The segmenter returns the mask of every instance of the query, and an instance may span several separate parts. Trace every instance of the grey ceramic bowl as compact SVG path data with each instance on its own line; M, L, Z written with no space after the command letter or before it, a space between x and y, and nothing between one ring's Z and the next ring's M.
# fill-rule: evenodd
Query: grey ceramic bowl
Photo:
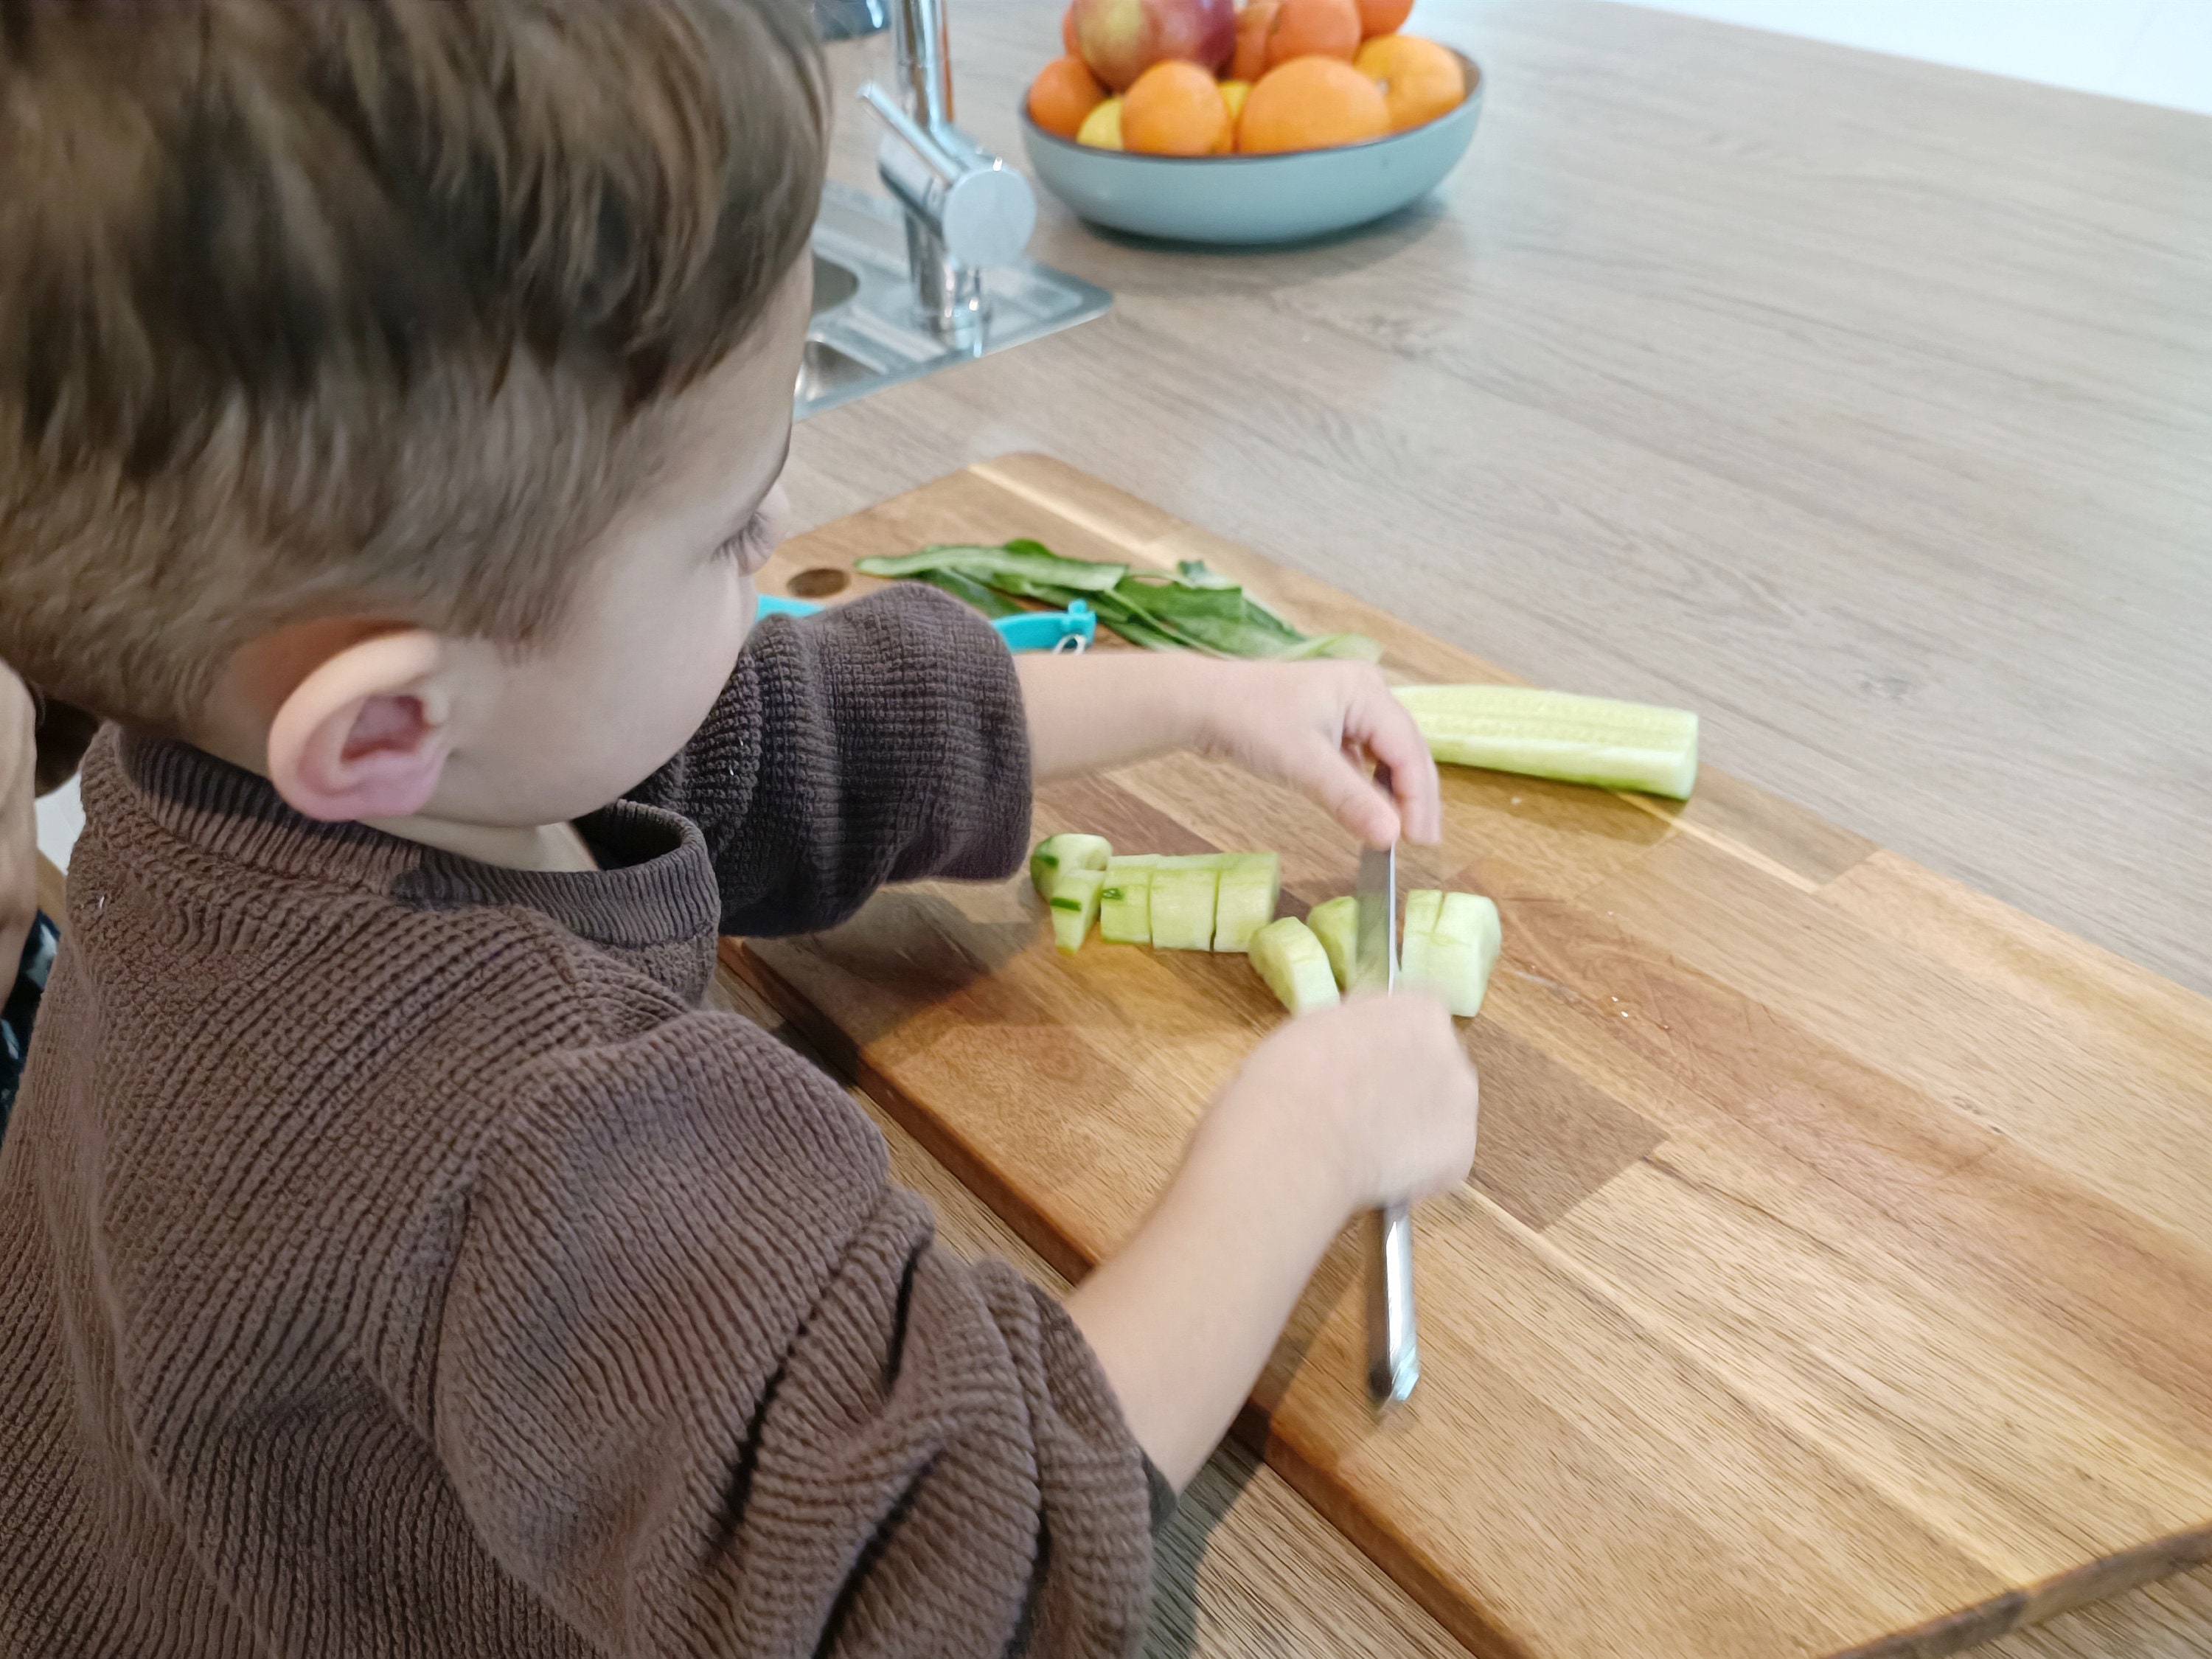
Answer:
M1193 243L1237 246L1289 242L1349 228L1389 214L1425 195L1440 182L1467 150L1477 124L1485 88L1478 64L1457 52L1466 70L1468 94L1456 108L1423 125L1375 140L1331 149L1274 155L1186 157L1148 155L1085 146L1048 134L1030 120L1024 103L1018 115L1030 162L1036 177L1079 216L1097 224L1146 235Z

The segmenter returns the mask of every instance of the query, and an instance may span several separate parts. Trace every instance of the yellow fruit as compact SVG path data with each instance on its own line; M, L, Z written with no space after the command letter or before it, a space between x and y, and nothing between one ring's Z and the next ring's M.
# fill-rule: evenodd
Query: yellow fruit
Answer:
M1097 106L1085 118L1076 136L1078 143L1096 147L1116 150L1123 149L1121 124L1122 100L1119 97L1108 99Z
M1232 124L1241 112L1246 97L1250 90L1250 82L1243 81L1228 80L1220 82L1220 92L1227 106Z

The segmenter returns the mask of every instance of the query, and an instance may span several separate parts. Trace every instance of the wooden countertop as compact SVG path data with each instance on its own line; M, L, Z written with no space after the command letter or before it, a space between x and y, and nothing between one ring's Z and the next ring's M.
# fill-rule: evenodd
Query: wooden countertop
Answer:
M1470 52L1492 83L1474 152L1437 198L1369 234L1294 252L1231 256L1158 249L1088 231L1048 198L1032 253L1115 291L1107 319L820 416L799 429L789 480L802 523L818 523L977 459L1020 447L1049 451L1542 682L1698 708L1712 762L2198 990L2212 991L2212 775L2201 733L2212 723L2212 120L1614 6L1419 0L1413 26ZM1163 1558L1155 1653L1455 1653L1450 1640L1267 1471L1227 1451L1200 1477ZM2006 1638L1987 1654L2149 1659L2212 1651L2212 1572L2198 1572ZM963 0L952 15L959 112L978 137L1018 161L1018 92L1056 40L1056 5ZM901 1168L938 1201L949 1234L977 1249L1018 1249L910 1145ZM866 180L868 135L842 102L837 176ZM881 38L834 49L843 88L886 61Z

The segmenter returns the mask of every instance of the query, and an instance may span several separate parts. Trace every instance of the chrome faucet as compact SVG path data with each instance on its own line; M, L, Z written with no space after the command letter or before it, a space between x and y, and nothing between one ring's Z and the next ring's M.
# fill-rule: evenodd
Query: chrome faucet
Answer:
M987 315L984 270L1012 264L1020 258L1035 228L1037 207L1027 179L954 125L951 75L947 44L946 0L891 0L891 25L897 66L898 99L872 82L859 94L887 128L878 155L878 176L905 211L907 246L919 320L956 351L981 350Z

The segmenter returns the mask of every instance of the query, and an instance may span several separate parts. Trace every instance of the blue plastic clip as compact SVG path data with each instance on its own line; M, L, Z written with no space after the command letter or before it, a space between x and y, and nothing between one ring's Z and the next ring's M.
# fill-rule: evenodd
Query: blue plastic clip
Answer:
M1095 641L1097 618L1085 602L1077 599L1064 611L1027 612L995 619L993 623L1012 652L1042 652L1069 653L1086 650ZM768 594L757 595L757 614L802 617L818 612L823 607L817 604Z

